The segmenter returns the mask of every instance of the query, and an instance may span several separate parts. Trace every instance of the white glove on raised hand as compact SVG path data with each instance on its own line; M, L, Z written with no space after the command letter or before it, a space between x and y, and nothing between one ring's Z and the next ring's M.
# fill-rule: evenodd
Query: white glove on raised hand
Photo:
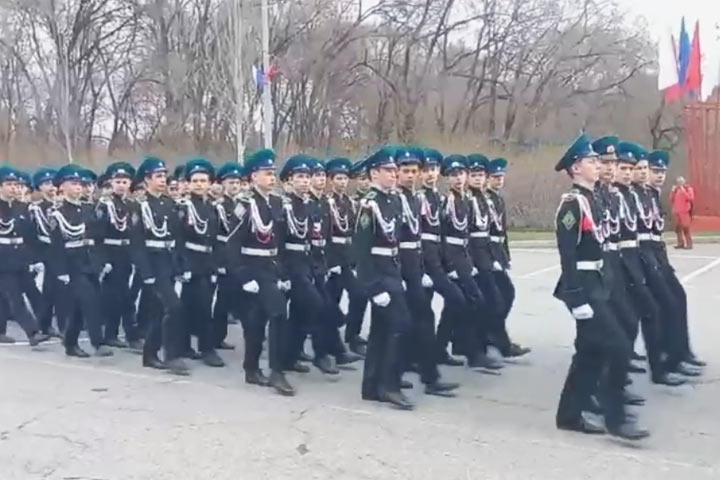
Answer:
M335 266L329 269L329 274L332 275L339 275L342 273L342 269L341 266L337 265L339 266Z
M471 271L471 276L475 276L479 273L477 268L475 267L473 267Z
M424 274L421 280L421 283L424 288L431 288L435 285L434 284L431 278L428 274Z
M65 274L66 275L61 275L57 277L59 281L66 285L69 284L70 280L70 279L69 275Z
M449 278L453 280L458 280L459 278L457 271L451 271L448 275Z
M41 262L37 262L29 265L29 269L30 273L34 273L38 274L44 272L45 270L44 264Z
M255 294L259 292L259 284L254 280L251 281L247 283L245 283L242 287L242 289L246 292Z
M277 285L279 290L286 292L290 290L291 288L291 281L289 280L284 281L280 280L278 280Z
M403 290L407 291L407 285L405 281L403 280L401 283Z
M218 268L217 271L219 275L226 275L227 273L227 269L224 267L220 267L222 268Z
M584 304L572 309L572 313L573 317L577 320L586 320L591 318L594 316L594 312L592 308L589 304Z
M142 282L146 285L154 285L156 281L157 280L153 277L151 277L146 279Z
M501 271L503 270L502 265L498 262L500 261L494 261L493 264L493 271Z
M355 269L350 270L352 271L352 275L357 278L357 270Z
M384 307L388 306L391 300L390 296L387 292L383 292L373 297L372 298L373 303L380 307Z
M210 283L214 285L215 284L217 283L217 275L211 275L210 278Z
M187 271L185 272L184 272L182 276L182 280L183 282L187 282L191 280L192 276L192 272Z

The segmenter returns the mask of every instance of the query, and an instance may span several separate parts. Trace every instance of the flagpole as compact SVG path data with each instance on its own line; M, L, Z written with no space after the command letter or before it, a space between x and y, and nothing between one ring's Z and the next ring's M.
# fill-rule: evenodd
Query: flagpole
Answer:
M264 142L265 148L272 148L273 144L273 111L270 80L268 76L270 69L269 36L270 38L269 25L268 0L261 0L261 7L263 68L263 89L262 93L263 105L264 135Z
M237 162L242 165L243 161L245 148L244 141L244 84L242 64L243 39L242 16L242 0L235 0L233 6L235 51L234 78L236 97L235 113L236 129L236 148Z

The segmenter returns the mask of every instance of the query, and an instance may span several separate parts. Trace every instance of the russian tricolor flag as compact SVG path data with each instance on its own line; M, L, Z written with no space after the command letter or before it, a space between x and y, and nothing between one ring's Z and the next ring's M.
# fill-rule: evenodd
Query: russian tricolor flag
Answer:
M685 25L685 19L683 17L678 41L672 33L668 31L666 36L661 39L659 46L659 70L658 85L660 90L664 92L665 99L668 103L680 100L686 97L699 99L701 90L702 81L700 36L699 29L699 22L696 23L693 39L691 44Z

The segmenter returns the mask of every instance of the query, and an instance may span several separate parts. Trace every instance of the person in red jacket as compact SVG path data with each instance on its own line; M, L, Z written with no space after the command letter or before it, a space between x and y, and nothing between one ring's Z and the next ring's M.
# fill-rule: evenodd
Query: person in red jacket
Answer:
M690 186L686 184L685 178L681 176L677 178L675 187L673 186L670 196L670 201L675 224L675 228L677 236L677 243L675 248L682 249L692 249L693 244L690 230L693 213L693 206L695 195L694 189Z

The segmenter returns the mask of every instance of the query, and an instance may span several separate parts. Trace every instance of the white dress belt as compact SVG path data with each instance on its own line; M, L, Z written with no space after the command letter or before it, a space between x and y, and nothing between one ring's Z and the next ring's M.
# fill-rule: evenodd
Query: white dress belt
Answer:
M390 257L394 257L398 255L398 248L378 247L371 247L371 254L374 255Z
M584 271L600 271L603 266L603 260L599 260L595 261L577 261L576 266L577 270Z
M245 247L241 247L241 254L249 256L266 257L272 257L277 256L277 248L269 249L255 248Z

